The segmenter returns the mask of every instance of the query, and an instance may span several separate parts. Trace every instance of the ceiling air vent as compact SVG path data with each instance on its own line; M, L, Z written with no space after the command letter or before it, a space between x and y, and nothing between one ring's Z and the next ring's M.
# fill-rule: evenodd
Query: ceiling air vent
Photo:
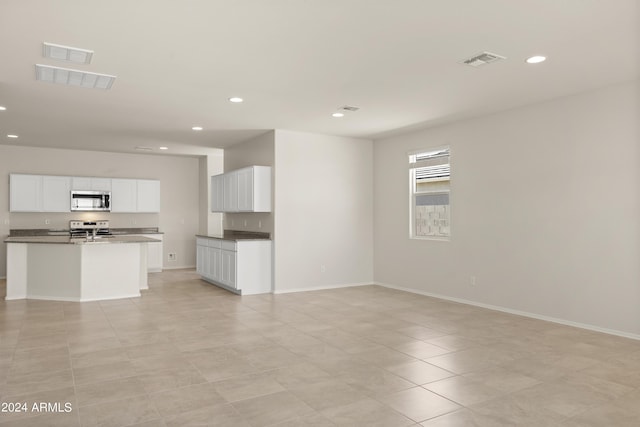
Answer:
M94 51L49 43L45 42L43 44L43 55L44 57L78 63L89 64L91 60Z
M486 51L465 60L461 62L465 64L473 67L477 67L492 63L501 60L506 59L506 57L494 53L486 52Z
M40 64L36 64L36 79L41 81L71 86L78 86L88 88L107 90L111 88L116 76L88 72L45 65Z
M342 110L354 112L359 110L361 108L359 107L346 105L340 108Z

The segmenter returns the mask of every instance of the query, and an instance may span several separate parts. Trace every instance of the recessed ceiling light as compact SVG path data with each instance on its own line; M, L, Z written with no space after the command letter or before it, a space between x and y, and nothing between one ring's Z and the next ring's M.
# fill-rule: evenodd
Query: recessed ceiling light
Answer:
M339 118L344 116L344 113L336 112L331 115L334 117Z
M547 59L546 58L545 56L533 56L526 59L526 60L527 63L531 64L535 64L543 62Z
M168 147L164 146L159 147L160 150L168 150Z
M5 111L7 108L3 106L0 106L0 111Z
M151 147L141 146L137 146L136 145L135 150L140 151L151 151L154 149Z
M93 51L89 50L54 44L45 42L43 45L43 56L49 58L71 62L89 64L92 58Z
M76 86L99 89L110 89L116 77L111 75L93 73L38 64L36 64L36 79L42 81L72 86Z
M18 135L12 134L7 134L7 138L17 139L18 137Z
M229 98L229 101L233 103L239 103L243 102L243 98L237 97L233 97Z
M203 130L203 127L199 126L194 126L193 125L192 130L196 131L200 131Z

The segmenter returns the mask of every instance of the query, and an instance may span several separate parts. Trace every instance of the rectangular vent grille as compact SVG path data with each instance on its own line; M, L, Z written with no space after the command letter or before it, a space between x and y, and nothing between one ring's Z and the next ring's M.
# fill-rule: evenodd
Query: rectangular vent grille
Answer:
M346 106L341 107L341 110L344 110L354 112L359 110L361 108L354 106L344 105Z
M78 63L88 64L91 62L93 51L84 49L76 48L44 42L43 45L43 56L48 58Z
M46 65L36 64L36 79L42 81L64 85L107 90L111 88L116 77L111 75L101 74L50 66Z
M471 58L470 58L463 61L464 64L474 67L477 67L492 63L501 60L506 59L506 57L493 53L487 52L483 52Z

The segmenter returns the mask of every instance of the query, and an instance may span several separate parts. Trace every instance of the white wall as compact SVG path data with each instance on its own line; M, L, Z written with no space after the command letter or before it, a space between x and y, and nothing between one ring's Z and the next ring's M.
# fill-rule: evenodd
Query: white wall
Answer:
M282 292L354 284L371 283L373 278L372 254L373 198L372 180L373 174L373 141L277 130L275 134L275 244L275 292ZM325 265L325 273L321 272L321 265Z
M198 231L199 215L199 160L194 157L162 156L157 155L108 153L89 151L38 148L0 145L0 239L4 240L12 228L68 228L68 220L73 219L109 219L112 227L159 227L164 233L164 265L166 269L195 266L195 235ZM159 179L161 183L161 214L81 213L9 213L9 173L24 173L50 175L115 177ZM0 278L6 275L6 244L2 243L0 247ZM170 251L177 254L177 261L168 261L167 255ZM49 219L51 224L45 224L45 219Z
M380 283L566 321L640 337L640 177L639 86L636 82L613 86L596 91L375 142L375 280ZM452 236L450 242L410 240L407 151L450 144L452 155L451 203L452 213ZM477 286L470 286L471 275L477 277Z
M223 172L223 167L224 151L220 149L213 149L211 155L202 156L199 160L199 197L200 201L199 234L205 234L218 235L222 233L223 225L223 214L211 212L211 176L219 174Z
M255 165L274 167L274 145L275 131L269 131L261 135L241 143L235 144L225 149L224 154L224 171L227 172L245 167ZM275 194L273 182L273 169L272 171L272 212L268 213L230 213L224 214L224 229L247 231L268 232L273 236L274 228L275 207L273 201L273 194Z

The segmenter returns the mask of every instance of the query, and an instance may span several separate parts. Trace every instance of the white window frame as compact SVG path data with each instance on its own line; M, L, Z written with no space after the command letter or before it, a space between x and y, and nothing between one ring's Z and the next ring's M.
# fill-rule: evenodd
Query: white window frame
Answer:
M447 242L451 240L451 210L452 202L451 198L452 152L450 144L420 149L412 150L407 153L409 164L409 239L421 240L442 241ZM448 217L449 234L445 236L425 236L416 234L416 197L424 194L447 194L449 198ZM421 153L438 152L436 151L449 150L449 178L441 181L449 181L449 188L445 190L417 191L415 173L416 167L412 167L415 161L414 156ZM432 181L438 181L436 178Z

